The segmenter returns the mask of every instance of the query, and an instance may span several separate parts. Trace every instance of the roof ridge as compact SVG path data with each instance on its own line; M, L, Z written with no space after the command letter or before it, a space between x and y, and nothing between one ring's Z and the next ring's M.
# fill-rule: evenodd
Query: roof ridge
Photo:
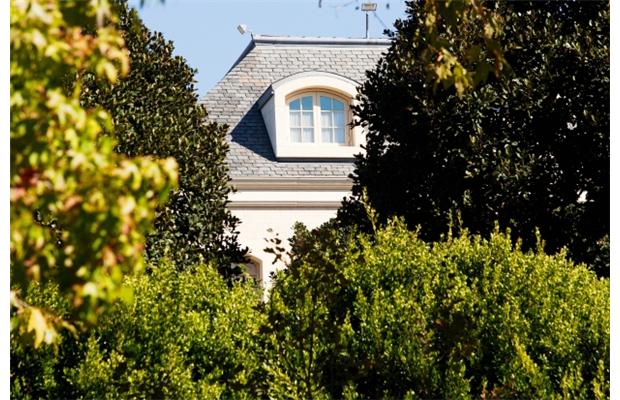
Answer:
M380 45L385 46L391 44L391 39L387 38L361 38L339 37L302 36L286 36L266 35L252 34L252 42L256 44L301 44L306 45L310 44L333 45Z

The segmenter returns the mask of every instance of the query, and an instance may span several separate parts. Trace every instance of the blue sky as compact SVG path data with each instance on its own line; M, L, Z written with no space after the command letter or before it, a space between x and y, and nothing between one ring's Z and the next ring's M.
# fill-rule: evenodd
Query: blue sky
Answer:
M318 7L319 0L165 0L164 4L157 0L146 1L144 7L139 7L139 0L131 0L130 4L137 8L142 19L151 30L162 32L167 39L174 42L176 54L185 57L191 67L198 70L196 75L198 95L202 98L222 78L250 41L249 32L242 36L237 30L238 24L245 24L250 31L256 34L276 35L344 37L365 37L365 17L363 12L354 8L367 0L322 0L322 8ZM403 0L372 0L378 4L376 15L369 14L369 37L383 37L384 24L391 29L395 19L404 17L405 4Z

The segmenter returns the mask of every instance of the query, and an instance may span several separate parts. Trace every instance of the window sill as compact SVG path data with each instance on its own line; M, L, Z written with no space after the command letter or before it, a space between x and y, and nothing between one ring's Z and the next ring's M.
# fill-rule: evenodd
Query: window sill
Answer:
M277 147L277 150L275 155L277 159L332 159L354 159L354 156L362 151L361 146L353 146L333 144L296 144L294 145L281 145Z

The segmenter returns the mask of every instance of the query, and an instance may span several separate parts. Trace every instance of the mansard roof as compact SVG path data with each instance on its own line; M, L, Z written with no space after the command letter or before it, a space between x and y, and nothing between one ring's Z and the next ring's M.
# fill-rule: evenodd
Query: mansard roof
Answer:
M391 41L384 39L324 38L253 35L251 42L223 79L208 93L204 100L210 120L227 124L229 128L227 137L230 147L227 160L232 178L253 177L347 177L353 170L352 160L333 161L305 160L286 161L276 160L261 112L259 100L269 89L272 84L284 78L303 72L324 72L341 75L361 84L365 78L365 71L373 68Z

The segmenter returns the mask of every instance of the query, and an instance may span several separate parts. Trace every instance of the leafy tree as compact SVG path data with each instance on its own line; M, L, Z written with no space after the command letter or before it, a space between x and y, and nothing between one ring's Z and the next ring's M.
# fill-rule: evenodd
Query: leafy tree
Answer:
M510 227L513 237L521 237L527 249L535 244L535 227L539 228L551 253L566 245L573 260L590 264L602 275L608 275L609 193L609 4L605 2L498 2L493 5L504 26L498 39L511 72L497 78L492 74L486 83L460 97L427 81L426 41L417 33L423 26L427 11L421 3L410 2L407 9L408 19L396 22L397 33L389 50L361 88L360 101L354 112L368 130L366 154L356 160L354 194L357 200L349 203L339 215L344 222L356 219L361 208L358 202L366 189L371 203L384 220L393 215L403 215L410 227L420 225L422 239L437 240L457 218L473 232L489 235L497 220L501 227ZM473 60L492 60L493 56L480 42L477 26L463 23L459 36L447 36L462 54L470 54Z
M129 8L123 0L114 2L119 16L117 27L121 31L130 55L131 71L113 86L93 75L87 77L81 100L88 105L99 105L109 111L115 123L116 151L130 156L149 155L160 157L174 157L179 167L179 187L171 195L167 204L159 209L153 232L149 235L146 250L149 260L156 265L165 255L181 269L209 260L217 264L225 275L233 273L229 268L231 261L242 261L244 253L237 242L235 228L237 221L225 207L230 189L228 182L228 170L224 160L227 150L225 138L226 126L206 122L206 112L198 102L194 87L194 72L182 57L173 55L174 46L159 33L153 33L143 24L135 10Z
M20 399L57 399L76 398L77 394L72 388L63 371L64 367L77 365L83 357L78 339L82 333L71 334L66 330L59 331L53 346L44 346L34 351L27 337L20 335L18 331L12 330L11 335L10 358L11 368L11 398ZM58 285L53 282L43 283L32 281L29 286L24 300L30 304L36 304L52 313L58 318L71 319L71 304L61 292Z
M288 269L276 273L275 284L266 307L267 317L268 359L264 362L269 375L269 396L275 398L415 399L444 398L547 398L602 399L609 397L609 280L567 260L565 252L551 257L538 250L525 253L514 246L509 235L494 232L488 240L463 231L460 236L429 244L397 218L369 235L339 230L328 225L311 232L298 227L293 242L293 259Z
M141 251L145 233L150 227L156 205L165 200L168 192L176 180L176 163L171 159L132 158L114 153L115 140L101 134L104 129L112 131L112 120L101 108L85 108L80 104L81 84L68 91L65 84L67 77L76 79L88 72L111 84L128 70L128 56L118 31L103 20L115 18L105 1L68 1L11 0L11 59L10 63L11 151L10 181L11 189L11 277L12 328L18 333L31 336L36 346L56 340L58 326L76 327L41 307L24 301L30 282L57 283L60 292L70 305L70 319L93 324L107 303L121 297L129 300L130 293L120 288L123 274L139 270L143 267ZM80 26L88 22L94 27L94 35L84 33Z

